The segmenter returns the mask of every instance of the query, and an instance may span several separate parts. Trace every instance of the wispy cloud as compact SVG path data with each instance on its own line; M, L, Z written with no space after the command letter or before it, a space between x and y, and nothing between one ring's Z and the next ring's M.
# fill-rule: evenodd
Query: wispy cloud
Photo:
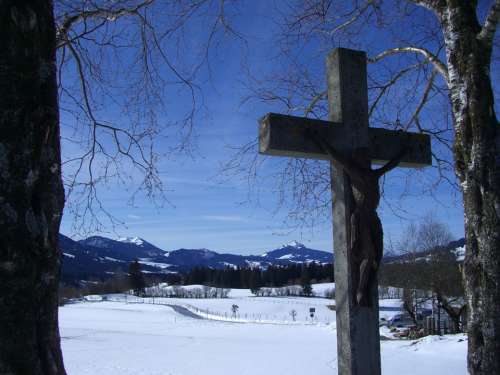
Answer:
M142 219L142 217L137 215L131 214L127 214L127 218L131 219L136 220Z
M200 217L203 220L215 221L230 222L244 222L248 221L247 219L241 216L235 215L204 215Z

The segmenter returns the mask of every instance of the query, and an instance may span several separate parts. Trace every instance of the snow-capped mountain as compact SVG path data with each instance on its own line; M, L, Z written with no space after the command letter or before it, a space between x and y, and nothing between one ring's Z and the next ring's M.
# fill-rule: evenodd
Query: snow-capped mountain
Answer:
M261 258L267 261L286 261L292 263L316 262L323 263L333 263L333 253L307 248L306 246L296 241L292 241L292 242L272 251L262 254Z
M127 272L129 263L138 257L132 248L125 249L116 247L112 240L102 237L95 237L80 241L75 241L61 234L59 235L59 244L63 257L63 265L62 274L63 280L69 281L74 280L87 280L97 278L105 278L117 272ZM143 265L143 270L147 272L157 272L159 268L148 265Z
M105 277L119 271L126 272L131 261L138 259L142 266L144 272L162 274L174 272L185 272L195 267L223 268L228 267L260 267L265 268L272 265L285 265L309 262L330 263L332 259L332 253L310 249L304 245L294 241L277 249L269 251L262 255L240 255L221 253L206 249L181 249L170 251L165 251L138 237L123 237L116 240L99 236L94 236L76 242L65 236L60 235L60 246L63 253L63 275L67 278Z
M115 240L99 236L93 236L86 239L78 241L81 244L92 247L105 249L117 256L121 259L123 255L127 259L132 260L136 258L143 258L160 256L164 256L165 251L138 237L126 237Z
M143 271L147 273L163 274L188 271L195 267L223 268L228 267L257 267L266 268L270 266L297 264L315 262L324 264L333 262L334 258L332 252L328 252L311 249L301 243L294 241L279 248L267 251L259 255L238 255L218 252L206 249L181 249L170 251L165 251L138 237L126 237L115 240L99 236L95 236L79 241L75 241L60 234L60 247L63 254L63 278L70 280L76 280L108 277L117 272L127 272L129 263L137 258L142 265ZM463 260L463 247L465 242L463 239L451 243L442 249L452 250L456 255L458 261ZM401 255L384 258L384 262L404 262L406 255ZM425 260L427 253L422 253L421 257Z

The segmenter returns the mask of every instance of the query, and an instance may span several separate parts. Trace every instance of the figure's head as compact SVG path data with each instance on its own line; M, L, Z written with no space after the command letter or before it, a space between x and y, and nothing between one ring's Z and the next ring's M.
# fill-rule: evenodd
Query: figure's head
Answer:
M361 147L363 148L358 148L353 151L352 153L352 157L355 163L356 163L361 166L363 166L370 167L371 163L369 152L369 149L366 147Z

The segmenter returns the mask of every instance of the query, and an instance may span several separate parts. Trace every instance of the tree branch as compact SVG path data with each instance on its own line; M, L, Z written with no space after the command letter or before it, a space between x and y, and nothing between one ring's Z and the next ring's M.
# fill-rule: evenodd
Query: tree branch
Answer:
M359 7L352 17L343 23L335 27L334 29L329 32L330 36L341 30L349 26L355 22L366 12L369 7L373 5L373 0L368 0L365 4Z
M447 83L449 79L448 74L448 70L445 64L435 55L425 48L410 46L408 47L398 47L390 49L384 51L372 58L368 59L369 63L374 63L379 61L384 58L390 56L400 53L414 53L419 54L424 56L426 60L433 64L435 68L442 76Z
M415 4L426 8L437 13L438 13L440 8L444 5L443 2L445 1L441 0L408 0L411 2Z
M500 16L500 0L496 0L490 9L483 26L478 36L478 39L482 40L487 46L491 47L496 30L497 26Z
M61 47L68 43L68 33L75 24L90 18L101 18L110 21L114 21L119 18L126 15L137 14L140 9L153 3L156 0L146 0L131 8L122 7L115 9L110 9L98 8L86 11L79 11L75 15L66 16L57 30L56 34L57 48Z
M380 91L373 102L369 110L369 117L370 119L375 109L376 109L377 105L389 88L396 84L399 79L414 69L418 68L422 64L418 63L401 70L393 77L386 83L380 86L373 88L380 89Z
M307 107L304 112L304 116L307 117L314 109L314 108L319 101L323 99L327 96L327 92L326 90L321 92L315 96L313 98Z
M422 98L412 116L405 127L405 131L406 130L410 127L413 122L416 122L417 126L422 133L423 130L418 122L418 118L421 112L428 100L430 92L432 91L433 86L436 74L436 70L433 70L425 88L424 91Z

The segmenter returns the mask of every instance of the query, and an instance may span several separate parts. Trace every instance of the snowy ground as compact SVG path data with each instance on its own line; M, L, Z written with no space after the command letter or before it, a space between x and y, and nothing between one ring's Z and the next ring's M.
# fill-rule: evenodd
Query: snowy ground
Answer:
M326 309L325 304L332 301L316 299L262 298L248 303L249 297L240 292L233 294L233 298L220 300L179 300L184 304L210 304L214 311L223 311L234 302L242 309L257 309L272 314L287 313L291 306L300 306L300 299L308 306L312 303L318 303L332 318L330 324L273 324L224 322L186 317L166 306L117 302L88 302L64 306L60 310L60 321L63 351L68 374L73 375L91 374L210 375L236 373L240 375L254 375L274 373L292 375L297 374L336 375L336 337L334 312ZM450 374L466 374L466 342L463 334L440 337L428 337L418 341L381 341L383 375Z
M293 309L296 313L295 320L296 324L308 324L312 322L326 324L335 324L335 312L330 308L335 304L334 300L318 297L305 298L301 297L255 297L249 289L232 289L229 293L228 298L221 299L171 298L148 298L144 299L123 295L109 295L108 298L117 301L159 303L180 305L203 317L218 320L227 320L243 322L278 323L290 324L293 320L290 313ZM397 300L386 299L380 301L380 317L388 319L395 315L400 313L401 301ZM313 289L316 296L323 296L325 291L335 289L335 283L324 283L320 284L313 284ZM187 290L196 288L201 289L201 284L183 287ZM315 308L314 319L310 317L310 308ZM238 309L235 315L232 311L232 305L237 305Z

